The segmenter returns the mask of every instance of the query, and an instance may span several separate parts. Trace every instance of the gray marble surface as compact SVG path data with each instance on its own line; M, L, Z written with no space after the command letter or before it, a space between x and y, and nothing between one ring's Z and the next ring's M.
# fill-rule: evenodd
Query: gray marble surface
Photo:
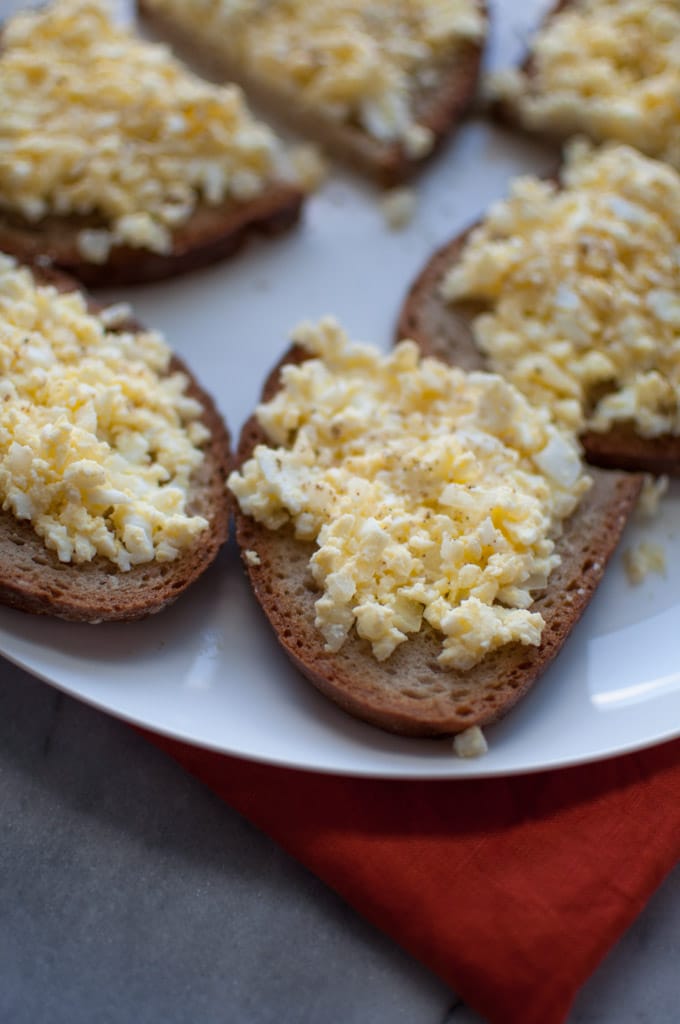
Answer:
M249 1024L384 1024L481 1024L453 992L368 925L304 869L126 725L77 702L0 660L0 1020L4 1024L168 1024L234 1022ZM585 987L569 1024L665 1024L677 1021L677 964L680 958L680 874L677 870Z

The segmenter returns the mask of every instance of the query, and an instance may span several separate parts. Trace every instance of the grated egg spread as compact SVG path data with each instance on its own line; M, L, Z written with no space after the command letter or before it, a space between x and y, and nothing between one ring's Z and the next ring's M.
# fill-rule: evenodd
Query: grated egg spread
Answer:
M44 10L16 15L3 27L0 65L0 206L36 223L48 215L95 218L78 233L80 254L89 262L105 263L112 245L123 244L164 253L171 250L173 229L186 222L199 202L215 206L226 200L247 201L263 191L276 169L277 149L272 131L251 117L236 86L214 86L189 73L164 47L137 39L113 22L105 0L59 0Z
M401 141L414 158L427 154L435 141L430 130L416 121L414 95L436 83L439 69L461 45L482 41L487 25L478 0L313 0L148 0L148 7L170 13L182 23L188 22L234 63L280 94L288 94L333 120L356 123L371 136L382 141Z
M123 571L144 562L173 560L208 526L207 519L186 512L190 478L204 457L199 447L210 435L199 419L202 406L186 394L187 376L169 372L170 352L158 333L109 330L101 318L88 312L81 293L58 293L54 287L37 285L28 269L19 267L12 258L0 254L0 502L3 510L30 524L62 562L83 563L101 554Z
M381 661L426 624L444 636L439 662L444 668L469 669L493 649L510 642L538 645L544 624L541 614L530 611L533 591L543 588L559 560L553 539L588 487L573 436L554 427L544 411L532 409L516 389L496 376L453 369L435 359L421 359L416 344L405 340L386 356L369 346L351 343L335 321L327 318L315 326L303 325L293 336L312 356L300 365L286 365L279 392L256 413L271 444L257 446L251 458L228 480L243 512L274 531L290 523L298 539L317 542L310 569L322 593L316 603L316 623L330 652L339 650L354 626Z
M495 204L478 229L474 230L458 261L447 273L441 294L449 301L480 300L488 309L473 320L473 333L491 368L511 381L534 403L547 405L558 421L572 429L605 432L622 423L633 424L636 433L646 438L680 433L680 174L669 166L646 157L626 146L608 145L596 150L577 140L567 147L561 186L529 176L515 181L508 200Z
M677 0L577 0L552 17L532 38L530 73L511 69L492 77L489 83L490 98L510 101L528 129L568 135L583 132L597 141L618 140L680 167L680 6Z

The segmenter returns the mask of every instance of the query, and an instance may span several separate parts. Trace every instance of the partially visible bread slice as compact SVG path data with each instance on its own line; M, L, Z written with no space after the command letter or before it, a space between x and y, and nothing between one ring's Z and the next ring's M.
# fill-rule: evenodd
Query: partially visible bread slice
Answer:
M0 250L11 253L23 261L31 261L42 255L90 287L118 286L149 282L183 274L232 255L254 234L274 235L283 232L298 220L303 200L303 192L291 184L273 183L256 199L240 203L231 200L218 206L199 205L188 221L173 232L171 253L159 253L146 249L115 245L104 263L94 263L84 258L77 244L78 233L85 228L105 228L106 224L93 218L48 217L34 224L0 209Z
M490 113L496 120L508 126L530 134L538 134L530 131L523 122L519 111L514 104L503 99L492 99L490 106ZM548 25L553 18L569 7L574 5L579 0L557 0L545 13L533 32L537 33ZM530 82L535 73L534 68L534 59L531 48L531 37L524 57L519 66L519 70L526 78ZM544 141L561 142L565 141L565 134L556 130L552 132L546 129L541 129L540 136Z
M476 93L484 46L466 42L457 48L448 65L432 69L438 73L433 85L421 88L415 104L416 122L434 133L434 147L423 157L411 157L402 143L376 140L359 126L325 117L302 105L296 93L276 93L256 75L231 62L208 25L197 27L189 9L182 21L158 8L152 0L137 0L139 12L153 29L167 39L179 53L197 61L213 73L241 85L251 100L261 103L296 130L311 137L336 157L389 187L406 180L424 161L429 159L454 131L471 105ZM480 8L486 11L486 5L480 0Z
M575 135L590 137L591 141L597 144L607 140L616 141L618 135L591 132L583 125L574 124L570 130L555 124L542 124L540 128L534 128L528 124L518 104L513 98L492 97L488 103L488 114L499 124L522 134L538 139L543 142L560 146ZM540 20L529 39L525 55L518 68L524 78L530 95L540 95L541 91L534 86L537 76L536 60L532 46L532 37L546 29L557 16L578 4L580 0L556 0ZM662 159L661 155L650 152L649 155ZM640 148L639 142L633 144Z
M200 534L194 544L173 561L161 563L155 561L136 566L126 573L101 555L88 563L74 564L60 562L56 554L46 547L29 522L18 520L12 513L0 511L0 603L33 613L50 615L69 620L96 622L111 620L134 620L160 611L172 602L210 566L228 535L229 511L225 485L231 462L229 434L213 400L201 387L181 360L173 356L169 372L181 371L190 378L187 393L203 405L202 421L212 434L204 447L205 458L192 478L188 513L208 518L209 527ZM37 281L52 284L67 292L77 287L73 281L48 269L33 267ZM139 324L129 322L120 328L142 330Z
M314 603L319 596L307 567L316 546L295 539L290 527L273 532L236 510L237 535L253 590L285 651L306 677L322 692L353 716L392 732L410 736L432 736L458 733L473 725L487 726L504 716L528 690L559 651L595 591L640 491L641 477L595 469L593 486L567 524L558 546L563 562L551 575L548 589L534 603L531 609L543 614L546 624L539 648L510 644L489 655L474 668L466 672L442 670L436 660L441 648L441 638L428 628L401 644L385 662L374 659L369 643L352 634L338 653L325 652L323 636L314 626ZM267 441L255 418L250 418L241 434L237 456L239 464L247 459L257 444ZM279 385L279 365L266 382L262 400L270 398ZM301 349L292 349L287 358L298 362L306 357ZM245 554L254 550L259 558Z
M234 255L252 237L258 235L274 236L292 227L299 220L305 192L293 182L271 179L262 193L252 199L239 201L229 197L217 205L200 202L189 218L172 232L172 248L167 254L128 245L113 245L104 263L86 259L78 244L78 236L81 230L106 230L109 226L106 220L95 214L87 216L60 216L51 214L35 222L27 220L17 211L0 207L0 250L13 255L23 262L31 262L40 257L48 258L55 267L75 277L88 287L113 287L147 283L184 274Z
M436 356L465 369L485 369L484 357L475 344L472 328L472 319L485 309L482 304L469 302L449 303L441 296L441 286L448 270L459 259L470 230L455 238L434 253L411 287L398 318L395 339L413 338L426 354ZM630 426L622 425L602 434L587 430L580 438L588 462L597 466L680 476L680 436L667 435L646 439L636 435Z

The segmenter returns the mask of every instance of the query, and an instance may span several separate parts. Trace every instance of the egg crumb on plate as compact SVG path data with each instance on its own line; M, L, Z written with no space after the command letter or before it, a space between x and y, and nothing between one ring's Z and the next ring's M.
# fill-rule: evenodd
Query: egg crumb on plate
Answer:
M62 562L78 564L103 556L123 571L149 561L171 562L209 526L205 518L187 513L191 476L204 459L201 447L211 435L200 419L202 406L187 394L187 376L172 369L170 352L160 335L152 331L110 330L102 317L89 311L80 292L58 292L54 286L37 284L29 269L0 253L0 505L3 511L30 522L35 531Z
M412 188L400 187L389 190L381 199L381 208L384 219L389 228L396 231L404 228L414 219L417 203L417 197L415 192Z
M0 106L3 110L0 155L0 208L35 224L50 216L85 219L76 239L81 256L90 263L105 263L113 245L125 245L167 254L171 251L173 229L187 222L199 203L214 207L227 201L246 202L261 194L273 179L282 156L273 132L250 115L238 87L213 85L190 73L166 48L134 37L128 30L115 24L105 0L57 0L43 9L15 14L3 27L0 55Z
M659 514L661 502L669 487L669 477L664 475L655 477L650 474L645 474L641 491L636 508L636 515L638 519L645 521L653 520Z
M482 729L478 726L472 726L453 737L453 744L454 753L459 757L464 758L474 758L482 756L488 752L488 744Z
M469 669L488 653L506 643L539 644L545 620L531 609L534 592L543 589L559 560L554 541L589 485L573 435L554 426L545 411L533 409L514 387L491 373L466 373L429 358L421 359L416 345L407 339L385 356L371 346L351 342L335 320L327 317L317 325L303 324L292 337L309 355L301 364L284 364L278 393L257 408L256 417L268 439L227 481L243 512L273 531L290 524L297 539L317 542L309 568L321 595L315 603L316 623L328 651L339 651L352 629L369 642L374 656L383 661L410 636L427 626L442 634L441 668Z
M560 184L528 175L514 181L509 198L493 205L481 224L472 231L456 264L449 269L440 291L445 302L478 301L485 309L471 322L474 339L490 367L516 385L532 403L547 406L558 422L569 428L604 433L629 423L643 439L680 434L680 173L625 146L607 145L596 150L578 139L567 146Z
M629 580L634 586L643 582L648 575L655 573L663 576L666 572L666 558L664 550L660 544L650 541L642 541L634 547L625 551L623 556L625 569Z

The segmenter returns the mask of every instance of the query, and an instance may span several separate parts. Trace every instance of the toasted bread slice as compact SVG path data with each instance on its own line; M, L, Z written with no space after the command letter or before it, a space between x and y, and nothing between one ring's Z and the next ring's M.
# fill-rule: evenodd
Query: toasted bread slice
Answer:
M171 603L211 565L228 535L229 511L225 483L231 465L230 440L226 427L212 399L202 388L179 357L174 356L168 371L186 373L190 382L186 392L203 406L202 422L210 431L210 438L206 443L204 460L192 478L188 513L208 518L209 526L175 561L142 563L123 573L114 563L101 556L82 564L62 563L54 552L46 547L29 522L18 520L12 513L0 511L0 603L33 613L50 615L69 620L92 622L137 619L160 611ZM65 292L77 287L71 279L48 269L33 266L33 274L39 282L52 284ZM141 325L131 321L120 326L127 330L141 330Z
M235 253L254 234L276 235L294 225L299 217L303 200L303 191L290 184L272 183L265 192L256 198L243 203L227 202L217 206L199 205L188 221L172 232L172 252L164 253L128 246L113 246L104 264L87 261L78 248L77 235L84 228L103 228L105 224L93 218L48 217L34 224L6 211L0 211L0 250L13 254L22 261L31 262L39 256L47 257L55 266L74 276L89 287L106 287L146 283L179 275L218 261Z
M295 539L290 528L272 531L236 510L237 537L253 590L286 653L303 674L323 693L352 715L389 731L409 736L453 735L474 725L487 726L504 716L528 690L558 652L592 597L640 491L641 477L595 469L594 484L566 525L557 547L563 562L551 575L549 588L535 601L531 609L541 613L546 622L540 647L510 644L485 657L477 666L465 672L444 670L436 663L442 639L427 627L401 644L385 662L374 659L369 643L352 633L338 653L325 652L322 634L316 629L314 604L319 595L307 569L316 545ZM254 416L243 427L236 458L241 464L266 437ZM263 392L263 400L270 398L279 386L279 367L270 375ZM285 359L299 361L307 357L301 349L293 349ZM255 551L257 560L245 553Z
M454 131L471 105L476 93L484 47L480 44L464 43L457 47L446 66L434 69L437 73L434 84L421 87L416 98L415 111L417 123L433 132L434 146L422 157L411 157L402 143L375 139L359 126L325 117L305 106L295 92L275 92L254 73L232 62L208 24L196 25L188 3L181 19L160 9L153 0L137 0L139 12L148 24L165 38L181 53L205 66L214 74L239 83L251 99L261 103L297 131L308 135L339 159L375 179L383 186L390 187L406 180L425 160L429 159ZM486 4L480 0L479 7L486 13Z
M426 354L436 356L465 369L485 369L484 357L475 344L471 320L485 308L481 304L469 302L447 303L441 295L441 285L448 271L460 256L470 229L436 251L411 287L398 319L395 338L413 338ZM588 462L597 466L680 476L680 436L667 435L648 439L638 436L628 425L621 425L605 433L586 431L580 438Z

